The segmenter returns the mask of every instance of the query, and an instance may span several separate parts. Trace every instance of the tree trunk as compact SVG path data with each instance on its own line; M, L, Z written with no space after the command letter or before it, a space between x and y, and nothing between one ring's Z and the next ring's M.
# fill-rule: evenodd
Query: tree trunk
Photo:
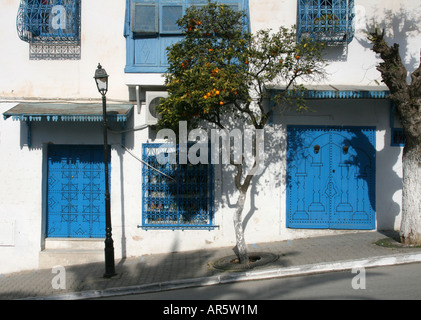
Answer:
M403 185L402 208L402 218L400 232L401 242L409 245L421 245L421 145L418 143L412 143L408 140L404 150L403 161Z
M245 240L244 233L242 214L244 207L246 198L247 190L240 190L240 194L237 203L237 207L233 218L236 240L236 245L235 252L239 260L240 264L248 264L249 262L248 252Z
M383 81L388 87L391 93L390 98L394 101L400 116L401 122L405 131L406 143L402 161L403 169L402 217L400 233L401 241L403 244L421 245L421 64L411 75L411 85L407 84L407 71L402 61L399 51L399 44L389 46L384 39L385 33L384 29L380 34L377 28L374 32L370 33L368 38L373 44L373 51L380 55L383 61L377 66L377 70L381 72Z

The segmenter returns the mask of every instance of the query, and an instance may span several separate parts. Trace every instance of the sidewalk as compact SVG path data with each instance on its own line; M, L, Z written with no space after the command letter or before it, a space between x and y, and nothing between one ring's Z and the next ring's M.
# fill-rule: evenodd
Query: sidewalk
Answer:
M278 242L253 244L248 245L250 252L268 252L278 255L279 259L267 265L240 272L229 272L215 269L212 264L219 259L233 254L232 247L215 249L167 254L147 255L115 262L117 275L110 279L103 279L104 263L97 263L66 267L66 289L53 289L52 280L58 274L53 274L51 269L30 271L10 274L0 275L0 299L84 299L97 297L150 292L195 286L211 285L236 281L253 280L350 269L354 267L370 267L415 262L421 262L421 248L390 248L377 245L373 242L389 237L385 234L378 232L363 232Z

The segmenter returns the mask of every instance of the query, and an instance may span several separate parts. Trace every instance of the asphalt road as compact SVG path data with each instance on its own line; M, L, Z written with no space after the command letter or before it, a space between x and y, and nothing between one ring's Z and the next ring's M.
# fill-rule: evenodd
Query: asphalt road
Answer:
M377 300L386 300L390 299L399 300L421 300L421 263L365 269L356 269L352 271L337 272L266 280L241 282L204 287L192 288L145 294L123 296L106 299L143 300L264 300L310 299L333 300L338 299ZM164 308L166 304L160 304L160 308ZM250 312L256 311L251 307Z

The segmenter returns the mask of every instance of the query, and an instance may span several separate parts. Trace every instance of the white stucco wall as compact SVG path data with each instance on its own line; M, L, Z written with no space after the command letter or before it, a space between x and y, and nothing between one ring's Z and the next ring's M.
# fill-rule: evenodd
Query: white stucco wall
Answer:
M277 114L274 118L274 125L265 129L265 153L268 157L265 163L265 169L262 175L255 178L254 183L250 188L243 215L245 219L246 231L246 240L251 243L283 240L344 232L339 230L303 230L286 228L286 190L285 186L286 174L286 125L371 126L376 126L376 229L381 230L389 230L398 229L400 224L401 156L402 148L389 146L391 137L389 114L390 106L388 101L380 100L320 100L309 103L314 111L300 116L292 111L285 115ZM124 194L131 194L130 199L125 199L123 218L119 219L118 208L113 206L114 214L114 241L119 243L120 232L115 229L122 221L126 226L124 231L125 241L125 254L129 256L150 253L203 249L221 246L235 246L235 239L232 219L237 199L237 194L233 182L233 168L229 166L215 166L215 225L220 227L211 231L185 231L151 230L147 231L137 228L140 220L140 194L135 190L140 190L140 180L132 174L124 174ZM126 156L122 168L128 173L140 169L140 164L131 157ZM143 133L136 133L133 153L141 154L141 141ZM118 199L119 190L114 190L113 196ZM119 166L114 163L113 168Z
M100 62L110 76L110 89L108 95L108 99L128 99L128 90L124 83L125 49L125 40L123 33L125 10L125 1L101 0L82 1L81 14L81 60L29 60L29 44L20 40L16 30L16 19L20 0L8 0L1 3L2 9L0 13L0 27L3 31L0 35L1 54L0 67L1 72L0 83L0 97L37 97L66 99L85 98L98 98L98 93L93 78L97 66Z
M41 240L40 236L42 208L42 150L34 151L23 148L22 141L25 137L23 131L27 131L17 122L0 120L0 162L1 166L0 173L1 178L0 189L0 228L11 233L0 232L0 250L2 257L0 265L0 273L5 272L19 270L23 268L36 268L38 264L38 253L41 247ZM0 103L0 113L6 111L15 105L8 103Z
M376 183L377 229L397 229L400 223L401 147L390 147L389 106L387 101L373 100L321 100L310 103L315 112L299 116L293 112L286 116L274 115L274 125L265 129L265 153L268 157L263 174L255 179L248 196L244 213L246 224L246 238L249 243L276 241L340 232L328 230L298 230L286 228L286 193L285 186L286 164L286 128L287 124L363 126L376 126L377 132ZM0 191L2 198L0 209L0 227L14 226L13 236L0 242L0 250L8 263L0 265L0 273L29 268L37 268L39 251L44 247L46 203L46 143L65 144L102 144L101 123L32 123L32 149L26 146L26 127L24 123L0 119L0 160L2 164ZM212 231L194 230L183 231L159 230L146 231L137 227L141 222L141 164L132 154L141 157L141 147L148 137L148 129L126 134L126 146L130 153L121 147L120 135L109 135L109 142L112 146L111 163L111 187L113 234L116 257L209 248L221 246L230 246L235 244L232 218L237 198L230 166L215 166L215 224L220 227ZM134 112L133 126L141 125L144 114ZM14 105L1 103L0 111L4 112Z
M125 1L103 0L82 1L82 57L76 61L43 61L29 60L28 44L19 40L16 34L16 16L19 0L8 0L1 4L0 28L8 31L0 33L1 56L0 63L0 114L14 106L19 100L29 98L98 99L98 93L92 78L99 61L110 75L109 100L129 100L128 85L145 85L164 84L161 75L124 74L125 56L125 40L123 36ZM372 100L320 100L311 103L316 112L298 116L293 112L285 116L275 115L273 126L266 129L266 150L270 155L263 175L255 179L248 196L244 213L246 224L246 239L248 243L275 241L339 232L326 230L293 230L285 228L286 220L285 160L286 148L285 136L287 124L324 125L377 126L376 183L376 225L379 230L400 228L401 147L390 147L389 106L388 101ZM0 273L37 268L39 255L44 246L46 202L46 144L103 144L101 123L34 123L32 130L32 149L26 146L26 124L0 118L0 244ZM142 144L151 137L149 129L126 134L126 145L130 153L121 147L119 135L110 135L110 142L113 146L111 158L111 204L114 242L116 257L209 248L235 245L232 216L237 198L231 175L225 171L228 167L215 167L215 224L220 227L211 231L146 231L137 227L141 221L141 163L131 154L141 157ZM371 85L376 86L381 77L374 67L378 61L365 39L363 28L372 17L382 20L390 12L398 14L403 10L403 21L390 37L399 42L409 71L419 64L420 33L416 26L420 16L419 0L394 1L356 0L357 9L366 15L357 16L358 24L355 37L343 55L342 49L329 49L329 75L326 84ZM250 0L251 23L252 31L262 28L277 28L281 25L296 24L296 0ZM133 117L127 127L138 126L144 123L144 110L139 115L135 106Z
M328 70L329 75L323 83L332 84L363 85L376 85L382 81L376 66L379 61L371 50L371 45L367 40L366 32L375 26L379 28L387 28L387 39L390 43L395 42L400 44L405 63L409 71L414 70L418 66L420 55L420 31L417 26L421 16L421 9L419 0L388 0L384 1L372 0L355 0L355 37L348 47L336 47L328 48L325 57L329 62ZM296 24L297 18L297 1L287 0L250 0L250 16L252 32L262 29L271 29L276 30L281 26L291 26Z
M100 62L110 75L110 88L108 99L129 99L126 83L147 84L163 84L163 79L158 75L124 74L125 58L125 39L123 35L125 8L125 1L105 1L94 0L82 2L82 16L81 59L74 61L29 60L29 45L18 38L16 30L16 16L20 0L7 0L2 5L0 27L7 32L0 33L0 43L4 49L0 63L2 74L0 81L0 96L5 97L85 98L98 98L92 79L97 63ZM331 62L328 71L330 75L324 82L331 84L375 85L382 80L375 67L378 62L367 41L365 32L367 28L374 25L387 28L389 40L400 44L408 70L413 71L419 61L420 46L418 22L421 16L421 10L418 0L387 0L380 3L376 0L355 0L356 14L356 31L354 39L347 48L338 47L328 49L326 57ZM249 0L251 31L268 28L277 29L282 25L289 26L296 24L297 1L289 0Z

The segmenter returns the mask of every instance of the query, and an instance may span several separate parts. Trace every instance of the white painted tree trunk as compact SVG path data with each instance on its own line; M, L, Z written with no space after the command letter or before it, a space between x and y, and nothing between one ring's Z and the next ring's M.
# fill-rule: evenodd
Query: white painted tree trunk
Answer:
M234 223L234 227L236 239L236 245L235 252L239 260L240 264L248 264L249 260L247 248L245 240L244 233L242 214L244 208L246 197L247 191L240 191L239 197L237 201L237 207L235 212L233 221Z
M400 232L401 242L405 244L421 245L421 146L416 146L411 148L405 147L405 151L403 157L403 186L402 209L402 216Z

